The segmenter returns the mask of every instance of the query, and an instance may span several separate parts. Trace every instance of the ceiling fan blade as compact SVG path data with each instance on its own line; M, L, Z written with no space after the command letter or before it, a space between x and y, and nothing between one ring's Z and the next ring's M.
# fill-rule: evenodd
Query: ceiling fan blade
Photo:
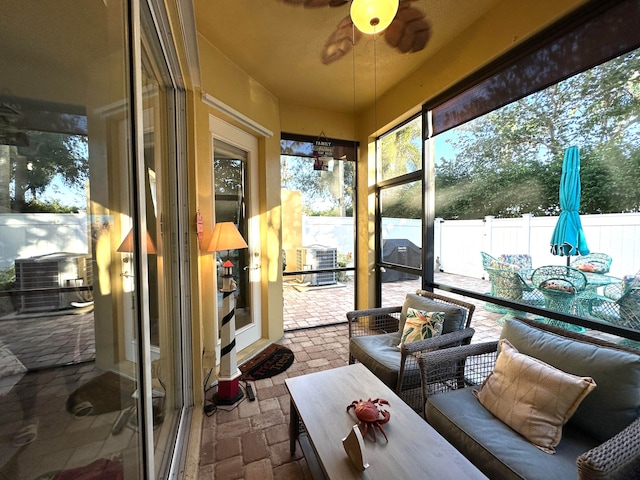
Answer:
M353 47L360 39L362 33L357 28L353 28L353 22L351 22L351 17L345 17L338 25L334 32L330 35L322 50L322 63L328 65L340 59L350 52Z
M339 23L336 29L327 40L323 49L321 56L323 64L327 65L341 58L349 52L355 43L357 43L361 36L361 32L354 28L350 16L347 16Z
M402 53L415 52L424 49L431 36L431 26L421 11L414 8L407 3L401 3L397 14L393 21L384 33L385 39L389 45L397 49Z

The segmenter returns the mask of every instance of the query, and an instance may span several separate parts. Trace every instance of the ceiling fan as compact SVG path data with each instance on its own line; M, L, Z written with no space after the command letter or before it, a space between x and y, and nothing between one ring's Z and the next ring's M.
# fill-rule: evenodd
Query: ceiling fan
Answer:
M424 13L411 5L414 0L400 0L397 12L388 27L381 32L389 45L402 53L413 53L424 49L431 36L431 26ZM346 55L362 36L362 32L357 28L353 28L354 24L351 14L339 22L334 32L329 36L321 54L322 64L329 65ZM329 7L339 7L351 2L353 0L281 0L285 3L295 5L301 5L306 8Z

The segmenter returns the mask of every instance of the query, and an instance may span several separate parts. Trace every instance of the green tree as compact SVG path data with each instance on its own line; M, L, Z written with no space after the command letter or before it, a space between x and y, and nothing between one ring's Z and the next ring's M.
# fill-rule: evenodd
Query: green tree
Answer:
M422 168L422 150L421 146L422 140L421 118L418 117L400 128L394 130L380 139L378 143L380 150L380 161L378 167L381 179L385 179L397 177L404 174L417 171Z
M281 158L281 185L283 189L303 192L303 214L313 216L353 216L353 202L355 179L355 163L351 161L334 160L332 171L326 171L314 170L314 158L286 155Z
M421 118L416 119L384 136L378 143L380 150L380 161L378 167L381 179L387 179L422 170L422 137ZM385 189L382 194L382 215L386 217L407 218L421 218L422 208L422 182L411 182L401 186Z
M71 135L47 132L29 131L27 135L29 140L29 146L21 146L11 150L11 174L13 181L13 211L22 212L27 211L27 205L42 205L37 196L43 193L55 178L60 178L65 185L72 187L83 186L88 178L89 167L87 151L87 137L79 135Z
M581 155L582 213L607 213L640 210L640 194L635 177L640 165L640 147L638 121L640 114L640 87L637 80L640 69L640 51L634 51L469 122L446 136L455 153L455 158L440 159L436 166L436 215L445 218L481 218L487 215L511 217L529 213L536 215L557 215L559 211L558 190L564 152L570 145L578 145Z

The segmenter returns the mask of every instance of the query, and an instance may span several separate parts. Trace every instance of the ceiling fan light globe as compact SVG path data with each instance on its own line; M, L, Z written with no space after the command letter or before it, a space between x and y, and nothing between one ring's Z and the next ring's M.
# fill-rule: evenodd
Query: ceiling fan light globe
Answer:
M399 0L353 0L350 9L350 16L357 29L366 34L370 34L379 33L385 30L391 23L395 17L398 10Z

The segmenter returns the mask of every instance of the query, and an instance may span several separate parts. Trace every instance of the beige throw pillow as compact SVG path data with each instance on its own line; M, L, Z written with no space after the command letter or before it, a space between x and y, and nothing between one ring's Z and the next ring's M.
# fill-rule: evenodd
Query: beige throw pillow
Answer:
M581 377L566 373L535 358L519 353L506 339L502 339L499 345L500 349L493 372L486 378L480 390L473 392L483 406L499 419L546 453L555 453L554 447L560 442L563 426L573 414L584 398L596 385L591 377Z

